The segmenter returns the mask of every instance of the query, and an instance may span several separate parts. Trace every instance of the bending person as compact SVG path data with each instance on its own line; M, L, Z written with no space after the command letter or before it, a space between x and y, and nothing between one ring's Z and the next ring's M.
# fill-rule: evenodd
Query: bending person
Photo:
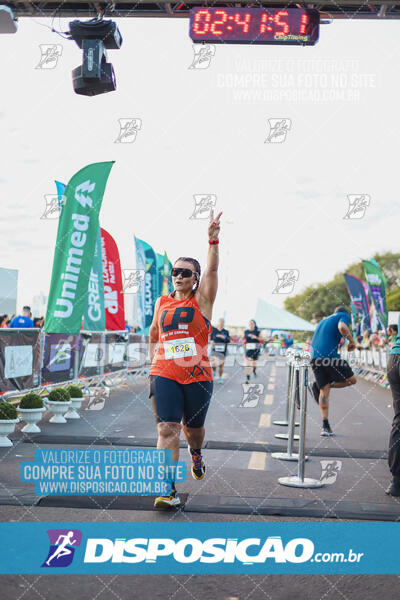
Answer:
M337 307L332 315L325 318L318 324L313 336L310 349L311 357L311 366L316 380L312 386L313 396L320 408L322 419L322 425L321 436L329 436L333 435L328 419L329 413L329 396L331 388L342 388L356 384L356 378L347 360L341 359L337 350L342 337L350 341L347 348L349 352L356 348L356 343L349 328L351 318L345 307Z
M219 257L218 249L221 213L215 218L212 210L208 229L209 245L206 270L200 279L200 265L196 259L185 257L178 258L171 272L174 291L157 299L152 324L150 328L150 397L157 424L158 436L157 449L171 449L173 461L178 461L180 433L182 428L188 444L188 448L192 461L192 476L199 481L205 476L205 466L201 452L205 432L204 424L213 389L213 377L208 355L208 339L211 328L212 309L216 297L218 284L217 276ZM171 496L161 496L155 499L155 508L180 506L180 500L173 481Z

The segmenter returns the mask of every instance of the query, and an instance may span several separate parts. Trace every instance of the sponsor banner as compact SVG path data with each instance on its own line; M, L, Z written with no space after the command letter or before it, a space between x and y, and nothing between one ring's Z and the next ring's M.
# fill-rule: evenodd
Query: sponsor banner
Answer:
M15 390L22 390L37 387L39 384L40 370L40 334L39 330L15 329L4 329L0 329L0 393Z
M120 370L125 367L125 359L127 348L126 338L128 334L124 331L120 333L105 333L106 345L106 350L104 373Z
M370 316L370 308L367 294L364 287L364 283L356 277L350 274L344 274L345 282L353 305L361 320L361 330L363 333L365 329L371 329Z
M49 296L44 326L44 330L49 333L62 333L79 334L87 295L89 278L92 266L98 228L98 217L107 180L114 161L107 162L90 164L79 171L71 178L65 190L65 202L59 220Z
M78 349L78 344L79 340L78 336L74 336L66 334L45 334L44 339L44 345L42 373L42 385L67 381L74 379L74 372L75 356Z
M169 284L168 293L170 293L174 291L172 280L171 273L171 271L173 266L171 262L171 261L168 260L169 273L168 286Z
M364 267L366 278L371 290L374 305L376 309L379 321L382 328L386 329L388 325L388 314L386 304L386 280L378 263L373 258L368 261L364 260L362 262Z
M137 323L139 332L144 332L145 328L145 296L144 285L141 285L137 294ZM139 271L146 272L146 259L144 249L142 243L138 238L134 237L135 242L136 262L136 269Z
M127 364L128 368L137 368L145 366L149 355L149 350L148 337L143 335L135 334L130 334L128 339L127 358Z
M141 323L140 332L148 335L150 326L153 318L154 306L158 296L158 285L157 266L156 255L152 247L144 241L135 238L136 242L136 246L141 245L145 259L144 299L144 304L143 306L144 314L140 315L138 310L138 323ZM137 268L139 268L138 263L137 264Z
M100 374L104 366L106 352L103 333L91 333L82 331L79 341L79 376L86 377L90 377Z
M228 535L226 522L159 522L131 522L118 523L90 522L0 523L0 574L7 574L248 574L399 574L400 523L270 523L266 522L250 523L229 522Z
M105 307L103 273L102 248L101 230L99 225L98 230L92 268L89 280L87 297L84 315L84 328L89 331L104 331L106 326Z
M169 284L170 272L169 261L166 252L164 252L164 256L158 253L156 255L157 268L158 286L156 297L169 294Z
M101 228L101 238L103 271L104 292L105 312L105 328L108 330L125 330L125 321L124 300L121 268L118 248L114 239L107 231Z
M66 186L65 184L56 180L55 182L57 190L58 200L58 206L59 214L61 214L62 210L63 202Z

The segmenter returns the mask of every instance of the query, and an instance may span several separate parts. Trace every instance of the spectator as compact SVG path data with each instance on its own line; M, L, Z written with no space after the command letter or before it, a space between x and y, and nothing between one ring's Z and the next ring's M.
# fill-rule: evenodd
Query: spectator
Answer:
M10 328L33 328L34 326L33 320L31 318L31 310L29 306L24 306L23 308L22 315L14 317L11 321L9 325Z
M125 330L129 332L131 332L131 327L129 325L127 320L125 320Z
M388 326L388 331L387 329L388 334L387 345L390 349L393 347L395 340L398 334L398 328L397 324L392 324Z
M370 338L371 336L371 330L368 329L364 331L362 342L362 349L369 349L371 344Z
M0 328L7 328L8 326L8 315L6 314L0 316Z
M380 341L379 335L378 331L375 331L370 337L370 346L371 350L372 348L376 349L379 347Z
M37 328L42 328L44 323L44 317L42 316L43 317L38 317L34 318L34 327Z

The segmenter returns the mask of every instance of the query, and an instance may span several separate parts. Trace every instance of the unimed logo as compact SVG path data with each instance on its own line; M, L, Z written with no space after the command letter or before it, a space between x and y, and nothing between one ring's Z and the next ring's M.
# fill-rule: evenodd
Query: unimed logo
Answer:
M172 557L176 562L188 564L197 562L204 563L233 563L238 560L244 564L265 563L269 558L277 563L304 563L312 558L314 551L314 545L312 541L306 538L297 538L291 540L284 545L280 536L273 536L265 539L255 538L248 538L243 540L222 538L210 538L203 541L195 538L184 538L177 541L169 538L117 538L113 540L105 538L88 538L84 558L84 563L103 563L111 561L113 563L156 563L159 558L166 557Z

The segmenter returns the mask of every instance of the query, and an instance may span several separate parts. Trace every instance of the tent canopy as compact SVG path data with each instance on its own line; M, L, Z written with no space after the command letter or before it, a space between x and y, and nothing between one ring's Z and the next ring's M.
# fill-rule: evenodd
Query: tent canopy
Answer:
M256 320L258 328L267 329L273 329L297 331L315 331L315 325L283 309L279 308L260 299L258 299L256 313Z

